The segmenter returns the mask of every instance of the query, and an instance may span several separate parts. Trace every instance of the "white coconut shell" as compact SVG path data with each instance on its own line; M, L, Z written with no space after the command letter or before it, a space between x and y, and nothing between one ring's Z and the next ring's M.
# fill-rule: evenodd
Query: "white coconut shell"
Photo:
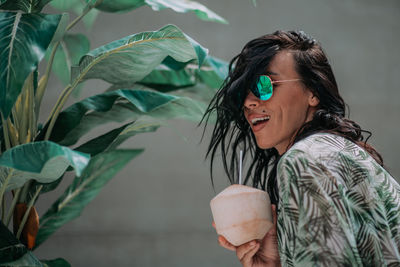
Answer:
M233 245L238 246L255 239L262 239L272 226L273 224L269 195L264 191L247 186L235 184L228 187L211 200L210 204L216 228L218 234L223 236Z

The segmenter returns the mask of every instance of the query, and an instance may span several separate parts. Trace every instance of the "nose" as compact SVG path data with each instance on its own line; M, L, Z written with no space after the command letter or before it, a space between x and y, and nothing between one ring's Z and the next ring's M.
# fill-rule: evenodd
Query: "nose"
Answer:
M249 93L245 99L244 104L244 106L248 109L253 109L258 107L260 103L260 99L259 99L251 92L249 92Z

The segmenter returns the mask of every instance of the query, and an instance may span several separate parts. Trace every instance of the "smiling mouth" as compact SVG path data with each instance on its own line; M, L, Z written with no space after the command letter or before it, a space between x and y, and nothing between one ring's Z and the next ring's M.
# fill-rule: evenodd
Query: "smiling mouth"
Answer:
M252 119L251 122L253 126L255 126L265 122L269 121L270 117L271 116L264 116L266 117L261 117Z

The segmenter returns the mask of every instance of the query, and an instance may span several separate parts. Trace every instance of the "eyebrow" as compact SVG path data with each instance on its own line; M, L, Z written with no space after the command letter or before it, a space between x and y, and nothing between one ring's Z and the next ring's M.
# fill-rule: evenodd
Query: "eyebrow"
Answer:
M279 74L271 71L267 71L266 74L269 75L274 75L279 76Z

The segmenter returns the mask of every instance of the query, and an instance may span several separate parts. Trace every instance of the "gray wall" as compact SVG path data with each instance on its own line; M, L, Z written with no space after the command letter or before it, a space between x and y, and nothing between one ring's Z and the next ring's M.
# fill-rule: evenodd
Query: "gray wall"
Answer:
M134 148L146 147L145 153L133 161L107 185L95 200L88 205L81 217L66 225L36 251L41 258L65 257L74 266L240 266L233 253L219 247L212 227L209 201L214 195L209 178L209 162L203 160L208 139L199 144L202 131L192 123L181 121L174 121L157 132L132 138L125 146ZM124 36L146 30L155 30L169 23L173 23L210 50L212 55L228 60L238 53L246 42L261 35L279 29L302 29L311 34L322 43L331 61L343 96L351 109L351 117L374 134L370 141L383 155L389 171L396 177L400 178L400 162L397 156L400 150L399 136L400 94L399 78L400 74L400 55L398 50L400 38L400 4L398 0L291 0L259 0L257 7L253 7L250 0L222 1L200 1L227 19L231 24L225 25L200 21L192 14L177 14L168 10L157 12L145 7L123 15L102 14L89 34L93 48ZM54 78L52 82L53 91L48 94L46 101L53 104L62 87ZM99 88L107 88L105 83L96 81L88 83L84 95L92 94ZM226 177L218 169L216 192L227 186ZM50 193L48 197L40 199L41 214L57 195ZM43 113L44 118L51 107L50 103Z

